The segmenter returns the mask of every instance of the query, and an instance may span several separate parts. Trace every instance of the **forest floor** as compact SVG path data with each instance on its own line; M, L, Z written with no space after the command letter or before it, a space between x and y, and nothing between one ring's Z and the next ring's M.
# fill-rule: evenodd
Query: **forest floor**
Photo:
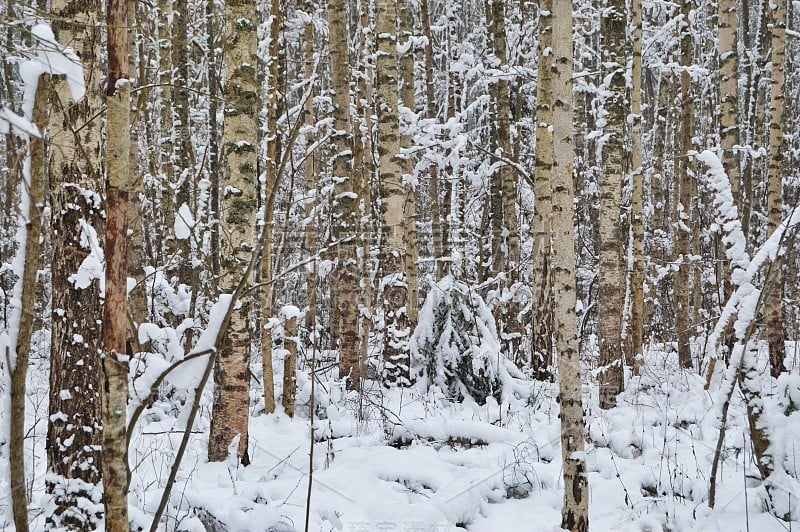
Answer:
M307 528L310 424L309 413L310 382L306 373L299 374L298 412L294 420L280 413L251 416L249 447L252 464L245 468L230 462L208 464L206 456L211 396L208 392L170 501L168 530L203 532L214 521L222 531L365 531L440 532L462 530L481 532L558 530L562 497L559 412L555 384L530 382L530 398L507 397L501 406L491 398L484 406L472 402L454 403L432 393L422 394L414 389L386 389L375 385L361 393L344 391L333 381L318 385L313 457L313 479ZM586 451L590 489L591 531L784 531L793 526L764 511L764 494L752 456L743 404L737 396L731 406L714 511L707 507L710 473L718 432L716 398L704 390L704 378L678 368L675 354L650 353L642 376L631 379L616 408L604 412L592 405L587 412L589 442ZM132 444L131 518L147 531L177 447L185 417L166 400L142 421ZM32 371L29 406L33 530L43 530L47 501L44 484L47 401L46 372ZM800 422L785 432L788 453L800 452ZM597 389L587 386L585 404L596 405Z

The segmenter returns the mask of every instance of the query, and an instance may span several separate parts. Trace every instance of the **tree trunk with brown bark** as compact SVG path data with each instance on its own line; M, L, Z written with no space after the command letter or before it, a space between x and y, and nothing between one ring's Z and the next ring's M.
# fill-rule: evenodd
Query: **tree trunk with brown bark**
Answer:
M37 276L40 262L40 237L42 229L42 213L45 203L45 184L47 168L47 149L43 137L32 137L29 143L29 182L24 184L23 194L28 194L28 212L21 214L27 217L24 247L24 270L21 280L21 307L16 346L16 359L11 369L11 402L9 444L10 482L14 522L17 532L27 532L29 528L27 510L27 488L24 451L25 423L26 381L30 357L35 309ZM44 134L48 116L50 81L50 75L39 76L33 110L32 123Z
M107 0L106 8L107 26L108 74L105 99L107 123L106 146L106 216L107 226L105 244L105 298L103 320L103 462L103 477L106 531L121 532L129 530L127 499L129 472L126 435L129 361L131 353L127 349L127 264L128 218L130 197L135 193L135 183L129 170L130 156L130 76L129 0Z

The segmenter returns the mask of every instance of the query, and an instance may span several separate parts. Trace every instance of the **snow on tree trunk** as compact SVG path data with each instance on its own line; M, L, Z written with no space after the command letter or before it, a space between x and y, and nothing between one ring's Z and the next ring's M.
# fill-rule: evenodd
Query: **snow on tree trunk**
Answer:
M552 196L551 186L553 162L553 55L552 0L543 0L540 5L538 65L539 76L536 97L536 172L534 186L535 203L534 208L533 278L533 310L532 343L530 367L536 379L547 379L550 375L550 369L553 364L553 306L552 275L550 263L551 240Z
M783 220L751 259L746 250L746 241L731 192L731 187L721 162L711 151L706 150L698 155L698 159L706 165L708 184L714 194L717 225L724 230L723 240L728 258L733 266L729 277L736 288L726 304L708 342L715 348L732 315L737 317L732 330L736 338L728 366L722 376L721 399L715 402L721 406L722 429L719 438L723 439L729 400L737 382L744 397L754 456L772 506L778 516L785 519L790 517L792 502L791 495L787 500L782 496L787 472L783 463L785 454L778 428L786 419L776 419L781 413L767 412L762 392L761 377L757 362L758 349L756 341L752 340L759 304L763 302L763 291L753 285L754 278L764 263L771 259L770 269L775 267L779 249L788 228L800 222L800 210L796 209L788 219ZM712 476L711 492L715 492L716 477ZM717 457L711 475L715 475ZM713 496L709 502L713 506Z
M192 207L196 200L195 159L193 150L189 95L191 79L189 72L190 62L188 56L189 47L188 34L189 19L192 15L188 0L176 0L172 14L170 53L172 78L172 109L175 124L172 163L176 171L174 205L179 223L182 217L181 208L189 213L196 212ZM196 304L200 281L199 270L193 263L193 238L178 238L175 243L179 258L177 273L179 282L186 284L191 291L191 302L188 317L194 318ZM184 352L189 352L192 347L194 332L190 327L186 332Z
M621 250L623 242L620 225L621 195L622 183L625 176L625 138L627 117L629 110L625 77L627 60L625 50L627 20L624 0L610 0L602 11L601 28L603 39L603 63L605 124L603 128L604 138L602 150L603 174L598 241L599 256L598 318L600 408L610 408L616 405L616 397L623 389L622 329L624 281Z
M263 383L266 413L273 413L275 409L272 340L269 328L264 325L272 318L274 294L273 271L273 234L274 200L279 178L277 174L279 152L278 120L280 113L280 105L278 96L279 72L281 60L281 34L283 27L282 11L279 0L272 0L271 7L268 66L267 115L266 133L267 151L264 163L266 188L262 212L265 234L264 245L262 249L261 276L265 283L261 288L261 307L262 327L261 336Z
M338 244L329 258L337 261L331 276L332 321L332 334L338 345L340 353L339 377L348 379L348 387L355 388L360 386L365 355L359 350L358 331L359 273L356 258L356 246L355 237L358 232L358 196L353 171L353 139L351 135L348 42L346 0L328 0L329 34L336 37L330 39L330 60L333 113L334 118L332 140L336 153L333 158L334 203L331 236L333 241L345 240Z
M226 236L224 271L226 292L233 292L248 262L253 245L256 214L256 195L259 97L257 42L258 12L255 0L242 0L226 6L227 33L225 37L224 70L227 78L224 85L225 102L223 223ZM231 315L230 329L220 350L214 375L214 397L208 453L210 461L223 461L229 456L229 447L238 436L238 444L233 454L247 466L250 371L250 319L251 301L246 295Z
M680 131L674 157L675 179L675 195L678 203L675 236L675 259L678 263L674 284L675 312L675 325L678 348L678 356L681 367L689 369L692 365L691 339L692 335L690 316L691 307L689 290L690 250L690 213L692 205L692 171L688 152L692 149L692 141L694 118L692 86L692 77L689 69L692 64L693 40L690 25L691 0L681 0L681 23L678 27L680 38L680 63L682 68L680 72Z
M86 97L78 101L72 101L69 78L54 77L51 95L52 109L49 123L51 154L49 178L51 217L52 268L52 322L50 364L49 418L47 440L47 492L53 495L54 510L48 517L48 526L69 528L73 530L94 530L103 510L101 483L102 404L103 376L100 348L101 344L103 261L101 241L105 227L101 198L103 171L101 156L101 121L96 115L102 109L102 92L97 77L102 70L100 45L103 26L99 4L82 0L56 0L52 3L53 29L57 42L68 43L80 53L87 90Z
M786 0L777 0L766 7L771 29L771 89L769 103L770 122L769 127L769 159L768 166L769 174L767 192L767 225L768 233L775 231L783 219L783 171L784 155L788 150L784 129L784 72L785 50ZM782 270L783 261L779 252L771 268L768 289L771 295L765 300L764 315L767 342L769 346L771 374L775 377L786 371L784 360L786 354L783 315L784 276Z
M725 172L729 178L731 190L741 212L742 199L740 187L739 126L739 115L738 110L739 90L738 86L739 74L737 29L738 21L736 0L722 0L719 6L718 47L720 104L719 109L720 144L722 162ZM719 270L723 285L722 300L729 298L734 290L730 277L732 270L727 264L721 264ZM731 352L735 339L731 331L725 343L727 351Z
M514 166L510 127L511 109L509 95L509 83L506 74L508 67L506 33L506 19L505 0L494 0L487 3L488 32L491 39L490 46L493 74L496 79L489 85L491 116L491 140L490 147L494 152L492 161L494 169L490 177L489 203L491 212L491 275L498 280L497 287L500 297L493 305L504 353L515 358L521 340L520 295L516 292L522 287L514 283L519 277L520 246L519 235L519 225L517 213L518 174Z
M406 204L403 169L399 156L401 143L400 138L398 110L398 55L396 39L396 5L389 0L376 0L376 35L378 50L376 65L376 79L378 130L378 153L380 157L380 184L382 212L381 293L385 323L383 357L385 382L407 384L409 376L408 339L410 332L407 309L408 291L406 272L405 231L404 217Z
M404 264L407 283L407 295L406 312L409 330L413 330L417 323L419 272L417 264L419 256L417 228L417 212L415 158L409 153L412 147L411 127L415 126L418 118L415 109L414 65L413 22L413 4L409 2L400 9L400 25L404 40L401 46L404 51L401 55L402 79L401 90L402 104L400 120L404 132L401 136L401 146L404 152L402 163L403 172L408 183L405 188L403 246L405 250Z

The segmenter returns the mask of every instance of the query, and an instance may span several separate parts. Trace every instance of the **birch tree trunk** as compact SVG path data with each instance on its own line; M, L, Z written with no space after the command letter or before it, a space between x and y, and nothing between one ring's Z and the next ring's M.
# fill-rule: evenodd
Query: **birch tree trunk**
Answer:
M257 31L259 17L255 0L241 0L228 4L226 14L227 26L223 62L226 78L224 86L225 123L223 145L224 169L223 220L226 279L224 285L227 292L232 293L248 262L254 239L256 200L259 94L257 69L259 62L257 54ZM244 466L249 463L248 446L250 323L251 300L246 295L239 308L232 312L229 331L218 357L214 375L214 397L209 445L209 461L224 461L228 456L228 449L234 439L240 437L234 453Z
M126 348L127 304L127 252L129 200L131 195L135 194L135 183L129 170L130 154L130 79L129 0L106 0L108 72L105 98L107 118L106 153L107 177L106 214L107 226L105 244L105 299L103 319L103 454L102 468L103 476L106 531L121 532L129 530L127 499L129 480L126 430L128 389L129 353Z
M281 321L283 322L283 346L284 352L283 392L282 405L287 416L294 417L296 400L296 376L297 354L297 319L298 309L295 307L288 307L282 311Z
M536 172L534 186L535 203L534 208L533 283L533 298L532 305L533 313L532 358L530 365L535 378L543 380L551 376L549 368L553 365L553 307L552 274L550 269L552 201L551 183L553 172L553 76L554 57L552 53L553 41L553 0L541 0L539 7L539 21L538 80L536 98Z
M631 107L631 163L632 181L631 224L633 255L633 269L631 277L631 305L629 361L633 366L637 374L643 366L644 314L645 252L644 247L644 179L642 129L642 0L631 0L632 36Z
M489 88L494 104L492 148L497 159L492 161L500 167L491 175L490 198L492 225L492 276L501 278L498 287L505 292L500 304L495 307L495 315L504 353L514 358L521 338L520 305L513 293L515 283L519 276L518 270L520 254L519 227L516 208L518 174L513 165L514 154L511 147L510 128L511 109L509 100L508 65L506 45L505 0L489 0L487 9L488 25L497 79Z
M328 0L329 41L334 131L332 139L336 153L333 159L334 202L331 237L334 242L345 239L337 245L335 253L336 265L331 275L331 295L333 302L332 334L338 344L340 352L339 377L348 379L347 386L352 389L360 387L364 360L358 343L359 299L359 277L355 238L359 230L358 209L358 195L353 174L353 139L351 134L348 41L346 0Z
M408 294L406 306L406 311L409 331L413 331L417 324L419 271L417 264L419 256L416 225L417 219L416 191L414 185L407 185L405 189L403 241L405 252L404 260ZM402 84L401 89L402 103L408 113L407 122L416 119L415 102L414 70L413 19L413 5L409 2L402 7L400 17L401 31L405 40L401 46L407 51L401 56L402 76ZM404 175L413 176L415 167L414 158L406 153L401 160ZM407 134L401 134L401 145L404 150L412 149L411 137ZM411 124L407 123L403 125L407 129Z
M742 113L740 117L739 140L743 146L752 147L754 143L752 137L752 129L749 124L750 118L754 113L752 108L756 90L753 72L758 68L756 61L743 60L741 64L741 75L744 79L739 91L741 92L739 99L743 102ZM750 155L749 150L743 150L740 155L741 183L740 193L736 204L739 209L745 237L749 239L751 233L750 228L752 210L753 188L752 190L754 158ZM737 13L741 19L741 38L743 50L751 50L757 40L757 27L752 29L750 16L751 6L750 0L741 0L741 7Z
M678 263L674 284L675 310L675 325L678 347L678 355L680 366L684 368L692 368L690 306L689 282L690 238L690 217L692 198L692 172L688 153L692 148L692 138L694 127L694 117L691 73L688 71L692 64L693 42L689 19L691 8L690 0L681 0L682 21L680 25L680 94L679 103L681 128L678 137L674 159L675 177L675 195L678 203L677 208L675 236L675 259Z
M373 247L374 226L371 215L373 211L372 191L374 171L374 150L373 135L375 130L371 103L375 101L373 79L374 65L368 62L374 51L369 19L372 14L366 6L360 12L357 36L358 50L357 55L358 75L355 85L355 106L358 119L352 128L359 133L353 137L353 186L359 186L360 210L363 214L359 223L359 239L360 255L357 262L361 279L359 286L361 291L358 297L359 308L363 310L357 318L357 347L362 367L369 350L369 338L373 328L372 309L377 305L374 299L373 274L371 255ZM358 419L364 418L363 401L359 402ZM363 393L359 398L363 400Z
M445 216L443 221L443 212L449 211L449 206L441 201L440 169L438 164L432 162L428 167L430 178L429 190L433 255L436 262L436 279L442 278L446 271L447 262L439 259L448 254L446 233L448 229ZM433 44L428 0L421 0L420 5L422 32L425 40L424 49L425 91L425 117L434 121L437 116L435 89Z
M503 206L503 224L506 235L506 245L505 268L507 272L509 286L513 285L520 277L519 265L520 259L520 239L517 209L518 181L518 173L513 165L514 153L511 143L511 107L509 99L509 82L507 78L508 70L508 60L506 47L505 0L492 0L494 28L494 48L495 54L500 63L498 67L502 69L504 76L499 79L497 84L498 126L498 143L504 157L508 162L504 162L500 170L502 186ZM512 333L518 333L520 329L520 324L516 314L512 313L511 318Z
M136 281L135 286L129 291L128 295L130 318L128 325L128 340L134 346L138 346L138 328L140 324L149 321L149 313L147 291L147 278L145 268L146 260L144 231L142 225L142 212L140 199L144 190L143 180L139 179L140 171L138 157L138 149L137 126L132 123L129 156L129 172L135 188L132 201L129 202L128 221L129 236L128 249L128 276ZM134 103L131 110L131 116L136 116L137 110ZM140 350L134 348L134 353ZM141 75L138 79L144 79Z
M739 202L740 177L739 160L736 147L739 141L738 86L738 53L737 30L738 19L736 7L736 0L721 0L719 7L719 52L720 74L720 135L722 151L722 161L727 175L731 184L731 191L735 201Z
M187 0L175 0L175 8L172 14L172 23L173 29L171 42L172 82L174 135L176 139L174 143L172 162L176 169L175 188L175 217L184 217L181 210L184 206L192 213L196 212L193 195L196 189L195 176L195 166L190 115L189 89L188 26L191 12ZM193 262L195 252L193 244L194 228L190 227L190 236L175 243L179 261L177 272L179 282L187 284L191 294L189 307L186 317L194 319L196 315L197 298L200 287L199 268L194 267ZM184 336L184 352L188 353L193 347L194 327L187 327Z
M306 198L306 219L310 221L305 228L305 238L304 245L306 253L313 256L317 254L317 230L318 218L316 212L319 195L316 174L318 156L316 150L313 154L307 152L316 139L312 129L315 119L313 91L312 96L305 101L304 115L305 125L309 128L305 136L306 159L304 164L305 182L306 191L313 199ZM313 18L315 9L313 1L306 1L305 10L308 17L304 31L305 79L313 79L315 62L314 57L316 45ZM316 289L312 290L316 281L314 272L307 269L306 278L307 293L306 304L309 309L316 304ZM315 334L315 324L311 320L313 312L306 312L305 325L310 334ZM272 407L274 411L274 393L272 399Z
M382 277L381 281L385 326L383 358L385 382L407 384L409 376L408 341L410 332L407 309L408 295L404 246L405 232L404 216L406 203L403 180L403 166L399 157L401 144L398 113L398 57L396 37L397 33L396 24L397 19L396 4L391 0L376 0L376 34L378 51L376 65L376 78L378 129L378 153L380 157L380 188L382 203L382 242L381 259Z
M766 7L772 32L771 39L772 56L770 65L771 89L769 104L770 119L769 128L769 148L767 204L768 213L767 234L772 234L780 224L783 216L783 202L782 185L784 154L789 150L784 133L784 81L786 0L775 0ZM785 349L782 300L784 293L782 258L779 251L773 264L770 269L771 275L766 288L771 296L765 299L764 314L767 341L769 345L771 375L775 377L786 371L784 363Z
M22 151L17 147L20 141L12 127L3 136L5 151L3 155L3 161L8 169L7 173L8 177L2 185L0 213L0 230L9 235L15 219L14 212L15 184L18 180L23 156ZM0 99L10 102L18 96L14 81L17 77L18 65L13 61L2 61L0 68L2 75L0 82ZM13 252L13 247L10 242L3 242L0 246L0 261L6 262L11 259ZM6 28L3 42L6 50L13 50L15 34L10 25ZM5 14L10 19L15 17L17 0L5 0ZM47 6L43 6L43 11Z
M492 49L496 62L495 67L502 73L492 87L494 92L495 110L496 143L499 150L500 167L492 179L500 179L498 188L501 198L501 217L502 229L500 239L493 247L494 275L505 270L510 286L518 276L517 269L520 251L519 232L516 209L517 187L517 173L513 166L507 162L513 159L510 136L510 120L509 83L505 76L508 64L506 47L505 0L490 0L491 10L491 19L489 25L489 32L492 38ZM504 240L506 245L500 244L498 250L498 243Z
M589 496L584 454L584 422L582 402L580 360L575 307L576 303L576 266L574 240L573 173L574 160L572 90L573 59L572 38L572 4L570 0L553 0L553 53L554 57L553 76L553 129L554 147L552 192L553 196L553 237L552 260L555 293L554 318L556 329L556 344L559 354L558 364L560 384L561 447L563 464L564 496L561 527L573 532L589 532L588 511Z
M221 264L222 258L222 223L221 202L222 188L220 182L222 175L222 156L220 146L220 127L218 116L221 84L220 75L220 55L217 51L224 36L223 25L219 22L224 19L224 11L220 12L214 2L207 2L205 12L206 30L207 36L205 44L208 51L208 56L206 72L208 81L209 100L208 119L209 145L209 161L208 165L211 184L210 189L209 206L211 214L208 220L210 236L210 272L217 278L222 270ZM219 293L219 283L215 280L212 285L214 293Z
M461 178L461 171L450 159L458 156L458 148L449 149L448 160L442 173L450 182L444 186L443 200L442 204L445 210L444 215L446 222L442 232L442 252L446 255L450 255L455 250L463 253L464 249L463 240L463 208L462 193L466 188ZM463 111L461 86L463 78L462 74L457 68L453 68L458 61L459 53L457 43L459 32L459 7L456 0L445 0L445 13L447 20L446 42L447 46L447 80L445 101L446 115L446 121L453 119L457 113Z
M600 408L610 408L616 405L616 397L623 389L622 330L624 280L621 251L623 244L620 225L621 189L625 173L625 128L629 109L626 94L626 34L627 18L624 0L608 0L601 16L601 31L603 38L603 75L608 93L604 103L607 121L603 131L606 137L603 150L603 175L598 240L599 258L598 319Z
M264 284L261 289L261 305L262 329L261 336L263 381L266 413L273 413L275 409L272 336L266 322L272 317L273 311L274 288L273 279L273 234L274 196L279 178L277 174L279 153L278 120L280 112L278 83L281 55L281 34L283 27L283 18L280 0L271 0L271 14L268 67L267 116L267 151L265 163L265 176L266 188L264 196L263 214L265 237L262 252L261 274Z
M59 43L69 43L81 57L87 90L86 96L78 102L72 101L68 82L64 76L54 77L51 95L49 184L51 204L51 239L53 250L52 293L49 413L47 441L47 492L53 495L54 510L48 517L47 527L66 527L72 530L94 530L102 514L101 479L102 407L103 373L100 353L102 313L99 273L77 276L81 264L92 254L97 259L104 228L100 193L102 189L101 122L97 115L103 107L99 76L102 71L100 46L102 29L101 6L98 1L76 0L54 0L51 9L55 37Z
M742 214L741 179L738 150L739 138L739 124L738 101L739 96L738 79L738 70L739 66L737 33L738 23L737 4L736 0L721 0L719 4L718 57L720 67L719 78L720 103L719 116L721 154L720 158L730 182L731 192L740 215ZM721 263L719 278L724 282L720 304L723 305L733 292L731 280L732 265L728 260ZM725 341L729 356L736 340L731 329ZM712 359L710 363L712 370L717 359Z

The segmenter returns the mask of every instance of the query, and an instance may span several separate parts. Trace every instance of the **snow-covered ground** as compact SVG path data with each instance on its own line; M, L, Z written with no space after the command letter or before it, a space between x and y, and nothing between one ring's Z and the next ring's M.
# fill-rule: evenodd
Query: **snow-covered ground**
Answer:
M324 401L317 409L308 531L548 531L558 530L562 494L558 408L555 385L531 382L529 399L513 398L500 406L491 397L486 405L449 402L439 395L406 389L383 389L375 384L362 395L344 392L335 382L324 382L319 389ZM743 406L738 396L731 407L715 510L707 508L710 469L718 432L717 410L701 376L679 370L674 355L651 354L642 377L632 378L614 410L589 409L587 454L590 488L590 518L592 531L788 531L790 526L764 511L764 497L750 449ZM167 530L200 531L214 519L231 531L305 531L309 476L309 387L301 378L297 417L254 415L251 419L250 466L244 468L233 463L208 463L205 456L211 396L207 392L204 406L172 494ZM164 411L143 418L132 446L131 517L147 530L180 438L180 419ZM30 424L33 529L43 531L47 500L44 490L46 415L46 371L31 371ZM799 425L785 434L800 447ZM587 386L586 404L597 404L589 395L597 392Z

